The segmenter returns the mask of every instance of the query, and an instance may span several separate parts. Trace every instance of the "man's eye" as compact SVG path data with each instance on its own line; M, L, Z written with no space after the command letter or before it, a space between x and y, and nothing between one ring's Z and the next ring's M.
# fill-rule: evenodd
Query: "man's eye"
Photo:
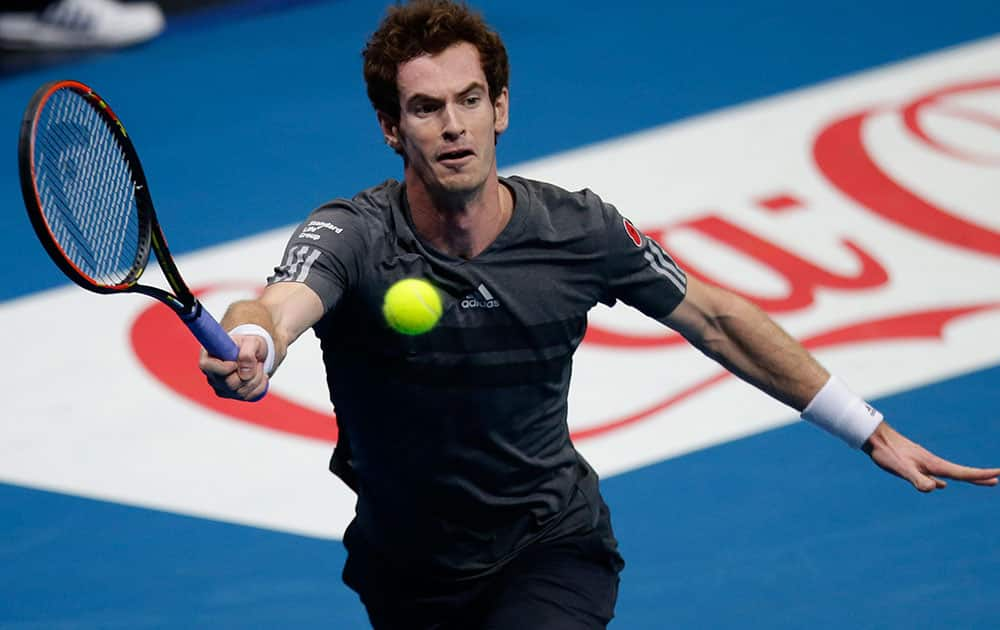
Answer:
M414 112L418 115L426 115L434 112L437 108L434 104L430 103L418 103L414 108Z
M467 106L474 106L479 104L481 100L481 96L475 95L477 96L470 96L466 97L465 102Z

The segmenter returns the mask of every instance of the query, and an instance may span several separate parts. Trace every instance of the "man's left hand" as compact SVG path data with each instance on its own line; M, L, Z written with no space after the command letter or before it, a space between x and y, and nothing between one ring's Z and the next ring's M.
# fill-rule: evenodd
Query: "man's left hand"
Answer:
M937 456L893 429L889 424L883 421L865 443L862 448L879 467L910 482L918 490L925 493L946 487L946 483L942 478L952 479L984 486L997 486L1000 468L978 468L959 465Z

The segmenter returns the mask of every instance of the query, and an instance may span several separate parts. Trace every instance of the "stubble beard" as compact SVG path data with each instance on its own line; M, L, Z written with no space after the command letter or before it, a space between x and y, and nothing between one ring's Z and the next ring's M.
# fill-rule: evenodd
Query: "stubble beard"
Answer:
M465 167L462 171L456 172L445 169L443 176L436 176L434 183L426 182L430 194L449 205L471 201L482 195L493 169L480 163L473 162Z

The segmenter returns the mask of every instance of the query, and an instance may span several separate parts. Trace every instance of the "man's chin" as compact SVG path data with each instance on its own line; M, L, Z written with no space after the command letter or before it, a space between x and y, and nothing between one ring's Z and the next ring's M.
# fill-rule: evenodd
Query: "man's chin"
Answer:
M453 195L469 195L478 192L483 186L485 182L485 178L478 178L471 174L466 174L456 174L440 179L438 183L442 193Z

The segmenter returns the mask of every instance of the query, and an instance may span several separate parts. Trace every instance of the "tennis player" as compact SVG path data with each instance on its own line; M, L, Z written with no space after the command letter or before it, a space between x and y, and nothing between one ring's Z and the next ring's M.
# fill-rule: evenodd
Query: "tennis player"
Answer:
M403 181L388 180L349 199L337 199L315 210L292 235L281 262L259 299L232 304L222 322L241 348L237 363L202 356L200 365L219 396L248 400L260 395L292 342L311 327L319 339L341 436L330 467L358 493L356 515L345 534L344 582L359 593L374 628L604 628L613 616L622 561L595 473L572 446L566 421L572 355L584 336L587 312L597 303L626 302L671 328L741 378L783 402L926 493L945 486L944 477L995 486L1000 469L973 469L942 460L897 432L753 304L687 275L656 242L646 237L614 208L590 191L569 192L544 182L498 177L495 148L509 121L508 58L500 37L475 13L451 0L419 0L391 8L364 50L364 77L385 143L403 158ZM446 305L439 326L422 336L404 336L387 327L380 308L389 285L405 277L425 277L441 290Z

